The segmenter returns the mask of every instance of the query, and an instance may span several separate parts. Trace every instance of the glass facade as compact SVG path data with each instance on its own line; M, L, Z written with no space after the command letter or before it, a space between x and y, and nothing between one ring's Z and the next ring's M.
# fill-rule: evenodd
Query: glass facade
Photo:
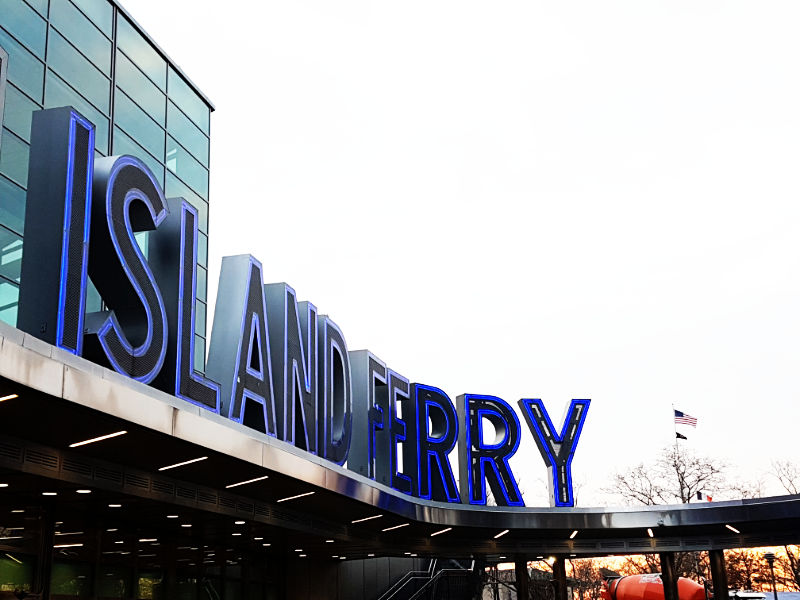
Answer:
M31 119L33 110L71 105L96 125L96 155L135 154L152 170L168 196L183 196L200 211L199 276L195 368L205 370L207 269L210 105L111 0L4 0L0 16L0 46L9 53L5 106L0 144L0 319L16 326L19 267L24 246L23 233Z

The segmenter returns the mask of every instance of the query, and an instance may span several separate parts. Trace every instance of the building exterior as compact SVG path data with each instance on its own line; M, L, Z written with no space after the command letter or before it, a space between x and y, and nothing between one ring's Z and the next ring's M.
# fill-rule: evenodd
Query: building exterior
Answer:
M661 554L668 600L677 600L671 555L674 551L711 550L715 585L724 586L723 548L791 543L800 540L800 496L676 507L574 508L570 464L590 400L572 400L559 434L540 400L520 400L519 406L553 478L553 508L526 508L508 463L525 430L513 407L498 397L464 394L455 403L440 389L408 380L365 350L349 352L341 329L285 284L263 285L260 263L248 255L224 258L212 336L206 334L210 103L115 1L105 0L1 0L0 11L0 97L5 99L0 155L0 337L0 598L190 600L477 598L484 566L514 560L516 592L524 598L530 589L526 560L553 555L556 600L567 600L566 558L646 552ZM121 309L108 281L123 281L142 302L122 326ZM495 438L483 440L482 418L494 424ZM103 327L82 327L89 314L104 318ZM449 457L458 446L459 482ZM126 327L143 339L138 347L126 338ZM489 486L499 506L487 505ZM204 366L208 337L212 359Z
M44 108L72 106L96 125L95 144L97 157L129 153L143 159L169 196L182 196L198 209L200 234L198 246L198 309L195 366L203 371L206 346L206 301L207 292L210 113L214 107L120 5L109 0L7 0L0 10L0 44L9 55L5 108L0 149L0 320L16 325L21 256L24 251L23 231L32 112ZM100 299L95 293L89 304L99 305Z

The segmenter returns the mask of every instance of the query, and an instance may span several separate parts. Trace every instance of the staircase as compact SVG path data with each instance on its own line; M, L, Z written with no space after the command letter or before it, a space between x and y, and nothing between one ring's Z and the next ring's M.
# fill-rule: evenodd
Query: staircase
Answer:
M453 565L441 569L437 559L433 559L426 571L410 571L380 596L377 600L473 600L479 592L479 585L480 577L472 570L473 565L469 568L465 568L455 561L449 561Z

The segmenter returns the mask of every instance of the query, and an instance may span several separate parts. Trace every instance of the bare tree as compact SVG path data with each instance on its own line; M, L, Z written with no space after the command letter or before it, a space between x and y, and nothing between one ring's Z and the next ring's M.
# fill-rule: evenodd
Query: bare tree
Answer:
M651 505L688 503L695 499L697 492L707 492L712 494L725 489L725 465L720 461L705 457L698 456L689 450L676 447L667 447L661 451L654 462L650 464L641 463L627 472L615 474L610 487L604 490L619 497L626 503Z
M777 460L772 463L772 474L778 479L780 483L787 492L791 494L800 494L800 467L791 461L787 460Z

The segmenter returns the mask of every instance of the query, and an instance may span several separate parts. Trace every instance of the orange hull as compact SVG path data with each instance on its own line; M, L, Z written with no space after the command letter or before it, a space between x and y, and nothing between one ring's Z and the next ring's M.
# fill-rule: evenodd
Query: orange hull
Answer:
M608 581L602 593L604 600L665 600L664 589L660 574L648 574L644 575L634 575ZM678 594L679 600L706 600L705 590L703 586L689 579L681 577L678 581Z

